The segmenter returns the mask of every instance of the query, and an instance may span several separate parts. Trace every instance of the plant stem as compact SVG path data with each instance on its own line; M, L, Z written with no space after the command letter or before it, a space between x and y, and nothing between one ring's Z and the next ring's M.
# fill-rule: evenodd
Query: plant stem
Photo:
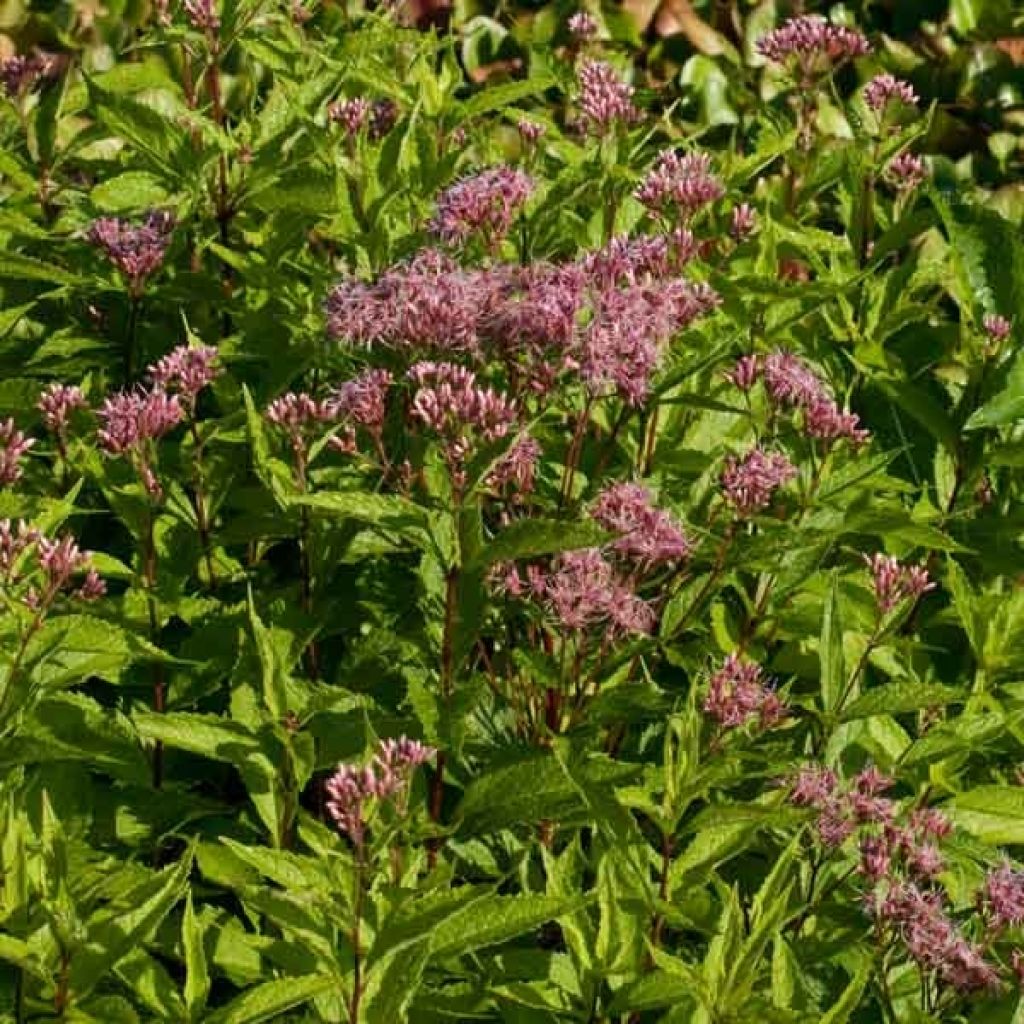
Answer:
M155 515L151 504L147 516L147 524L143 547L143 571L149 623L150 640L155 646L159 643L159 612L156 594L158 567L157 554L155 542ZM165 710L166 691L162 665L158 660L154 666L153 689L153 710L161 715ZM164 767L162 741L157 740L154 749L152 767L152 779L155 790L162 788Z
M202 457L203 446L199 434L197 424L193 416L190 420L190 430L195 451L193 463L193 477L194 505L197 521L197 526L211 590L217 588L217 577L212 555L211 531L206 499L204 472Z
M126 386L130 384L136 373L137 353L137 331L142 297L132 292L129 298L129 311L124 356L124 382Z
M356 861L353 928L352 932L353 952L353 988L350 1002L349 1015L351 1024L358 1024L362 991L361 925L364 896L364 853L361 841L357 848Z

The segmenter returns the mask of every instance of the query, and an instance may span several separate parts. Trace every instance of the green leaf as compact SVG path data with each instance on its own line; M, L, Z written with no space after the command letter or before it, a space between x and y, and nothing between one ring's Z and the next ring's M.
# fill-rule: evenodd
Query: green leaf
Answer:
M184 953L186 974L184 989L184 995L188 1024L200 1024L211 986L211 982L203 942L203 930L195 913L191 891L187 896L182 925L182 942Z
M951 816L956 825L983 842L994 845L1011 844L1024 844L1024 789L1017 787L986 785L959 794L951 804Z
M430 941L427 935L399 949L392 949L382 958L371 961L366 974L362 1018L365 1024L398 1024L406 1021L409 1006L416 994L430 955Z
M837 708L846 684L843 650L843 642L838 571L832 571L830 585L823 611L819 649L819 654L822 700L826 714L832 714Z
M610 534L594 522L568 522L532 518L515 521L486 546L480 557L480 562L485 565L512 560L533 558L565 551L596 546L608 540Z
M131 171L103 180L93 188L89 196L91 202L100 210L104 212L117 213L143 210L165 204L168 200L167 190L157 177L151 173L139 171Z
M459 109L460 119L466 120L494 110L501 110L518 103L523 99L536 95L550 88L556 84L554 79L547 75L535 75L528 79L504 83L498 86L488 87L461 104Z
M141 736L150 741L158 741L168 746L229 763L237 763L259 750L257 741L245 727L233 721L213 715L192 714L181 712L155 713L141 710L133 713L133 720Z
M271 980L258 985L243 993L221 1010L207 1017L208 1024L255 1024L272 1019L307 1002L315 997L340 987L342 981L335 975L324 972L299 977Z
M100 87L94 79L86 79L97 120L113 134L127 140L147 161L156 175L166 177L173 168L172 158L180 148L184 137L183 132L166 116L155 109L127 95L110 92Z
M870 959L863 956L856 972L839 998L825 1014L821 1019L820 1024L848 1024L852 1014L860 1007L864 991L871 977L872 967Z
M152 878L133 895L131 906L114 910L104 908L96 913L87 926L88 930L86 941L71 960L70 989L79 1000L106 978L113 966L152 934L185 892L193 858L193 848L189 849L180 861Z
M689 978L663 970L659 970L631 982L616 993L609 1008L609 1014L614 1016L660 1009L688 1003L695 998L695 986L699 984L699 979L695 977Z
M8 251L0 255L0 279L44 282L55 286L80 284L83 280L79 276L58 266L12 252Z
M1005 426L1015 423L1024 417L1024 352L1018 352L1009 371L1004 387L992 398L973 412L964 426L965 431Z
M288 699L285 667L281 663L276 650L272 633L265 627L256 610L250 586L247 595L247 607L250 625L253 634L262 672L262 689L263 699L267 709L276 721L283 721L288 709Z
M452 916L438 925L431 934L430 946L432 958L456 957L505 942L575 909L581 904L582 898L564 898L541 895L490 895L474 903L461 913Z
M905 713L932 707L940 707L956 703L965 703L967 696L957 689L939 684L906 680L890 683L870 690L862 694L843 711L842 720L847 721L870 717L876 715Z

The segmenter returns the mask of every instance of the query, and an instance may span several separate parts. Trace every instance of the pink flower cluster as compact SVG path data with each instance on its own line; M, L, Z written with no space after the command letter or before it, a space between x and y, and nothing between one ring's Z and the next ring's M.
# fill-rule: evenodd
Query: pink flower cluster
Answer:
M515 405L504 394L478 384L476 374L467 368L451 363L423 362L415 363L407 375L418 386L411 403L411 413L414 419L440 436L444 447L445 457L454 470L460 469L474 438L490 443L504 437L515 424L517 415Z
M31 55L13 55L0 60L0 83L9 97L16 97L27 91L41 79L53 75L57 67L57 61L50 54L39 53Z
M154 211L147 215L142 224L134 224L116 217L101 218L93 222L88 234L90 242L102 249L110 261L121 273L129 284L130 291L135 295L140 294L145 282L163 263L174 225L174 218L169 214Z
M394 101L387 99L371 101L363 97L341 99L330 104L327 109L328 119L333 123L340 124L349 137L354 137L367 128L369 137L375 139L382 138L393 126L398 116L398 108Z
M1008 862L1005 862L988 873L982 891L982 910L993 929L999 930L1024 924L1024 872L1013 869Z
M990 341L996 344L1000 344L1010 336L1012 329L1012 322L1005 317L998 314L985 314L982 323L983 328Z
M880 795L893 786L893 782L872 766L857 774L849 787L842 787L834 771L819 765L810 765L801 768L791 786L790 800L795 806L812 808L820 812L816 825L819 838L826 847L838 847L861 825L889 825L894 819L897 807L893 801Z
M760 729L772 728L785 716L786 706L773 688L765 684L762 667L733 653L727 656L722 665L711 677L703 706L705 712L721 726L727 729L740 728L756 720Z
M684 560L692 553L693 545L670 514L652 504L650 492L644 487L635 483L621 482L609 486L599 496L589 512L595 521L609 531L619 535L610 547L619 556L644 571L663 564Z
M890 161L885 172L886 179L898 190L902 192L908 192L918 187L927 178L927 168L923 158L907 150Z
M677 274L697 255L698 245L692 232L684 227L677 227L667 234L653 235L642 235L632 238L624 234L615 236L602 248L585 254L578 263L583 277L587 285L599 292L621 286L649 285Z
M879 613L885 616L906 600L916 600L925 593L935 588L935 583L931 581L928 571L924 566L908 566L901 563L894 557L876 553L871 556L863 556L872 574L872 581Z
M526 119L520 119L517 124L517 129L521 139L526 146L534 147L546 133L547 130L544 124Z
M540 603L551 612L562 628L575 632L598 628L613 637L634 633L651 633L655 624L655 613L649 604L637 596L611 564L597 548L562 553L555 557L546 571L537 565L527 566L525 580L514 565L504 567L500 587L512 597L528 597Z
M287 437L300 467L300 477L304 470L305 458L310 438L321 424L332 423L338 418L336 403L331 399L316 399L305 392L287 392L269 403L264 413L268 421L281 430Z
M721 484L724 498L740 518L749 518L768 507L776 491L797 476L797 470L785 455L779 452L768 452L756 446L740 458L728 455L721 477Z
M37 403L37 408L41 413L45 427L59 437L64 437L72 412L76 409L87 408L87 403L80 387L54 382L42 393Z
M824 383L814 370L792 353L779 349L764 357L748 356L741 358L728 376L734 385L745 391L751 390L759 378L763 379L766 392L772 403L778 407L801 412L803 428L808 437L831 444L843 439L858 447L870 438L869 432L860 426L858 415L840 410Z
M730 223L730 235L736 242L740 242L752 236L757 229L757 216L755 211L748 203L740 203L732 209Z
M597 135L605 134L620 124L628 125L639 119L640 113L632 101L634 88L621 79L613 67L605 61L585 60L578 70L579 104L584 123Z
M441 193L437 200L436 212L429 226L432 233L450 246L461 246L474 237L479 238L490 251L505 237L531 194L534 186L532 179L522 171L508 166L496 166L459 181Z
M403 736L397 739L382 740L370 762L365 765L341 764L326 783L327 809L340 831L347 835L357 848L364 845L372 804L388 802L401 807L400 803L406 796L413 772L436 754L435 749Z
M484 275L462 269L443 253L427 249L418 254L410 261L391 268L370 284L350 278L336 285L328 296L326 307L329 335L371 348L378 345L395 349L435 350L446 353L479 351L478 321L489 287Z
M162 498L163 491L154 468L155 458L154 444L184 420L185 412L178 395L171 395L161 388L156 387L150 390L140 388L120 392L107 397L97 413L102 423L96 435L101 448L110 456L128 456L133 462L147 492L155 499Z
M940 891L924 889L912 881L900 881L893 884L883 900L878 903L877 914L880 921L900 936L913 960L926 972L931 972L960 992L998 988L999 977L994 967L985 960L982 948L968 941L961 933L949 916Z
M184 0L183 6L190 24L198 31L210 34L217 32L220 27L221 21L216 9L214 0Z
M835 25L818 15L802 15L790 19L781 26L769 32L757 40L756 51L773 63L785 65L795 64L805 78L824 73L846 60L863 56L872 51L869 42L859 31Z
M22 597L24 604L37 613L45 611L62 592L73 598L85 601L93 601L105 595L105 585L93 566L91 552L82 552L73 537L65 536L54 540L46 537L38 530L20 520L15 528L8 518L0 521L0 581L8 588L21 583L24 577L17 572L22 557L30 551L34 551L38 569L42 576L41 590L34 584L29 586ZM74 578L85 574L78 586L72 586Z
M535 485L536 469L541 453L541 447L537 441L528 435L517 439L510 447L494 464L486 478L486 485L493 490L507 490L509 499L517 501L533 492Z
M330 400L334 418L345 419L370 429L378 429L383 425L386 414L388 392L393 383L393 376L387 369L371 368L340 385L333 393Z
M872 78L865 87L863 94L866 105L877 114L881 114L890 103L901 104L912 107L917 105L919 98L911 84L888 73L881 73Z
M710 155L700 152L681 154L670 150L661 153L654 167L648 174L635 193L637 200L650 209L676 212L684 221L690 219L698 210L720 198L724 193L724 186L714 174Z
M147 369L147 376L157 388L179 394L187 409L193 408L200 392L214 381L222 373L216 349L206 345L180 345Z
M581 375L593 394L602 394L611 388L627 403L638 407L646 399L652 378L660 363L664 347L672 336L720 304L720 297L708 286L675 278L648 285L601 291L594 296L592 318L584 336L580 358Z
M9 486L17 482L23 476L22 460L25 455L35 444L35 440L16 428L13 418L0 422L0 486Z
M599 30L598 23L590 13L585 11L578 11L568 18L567 26L570 33L575 40L583 42L594 38Z

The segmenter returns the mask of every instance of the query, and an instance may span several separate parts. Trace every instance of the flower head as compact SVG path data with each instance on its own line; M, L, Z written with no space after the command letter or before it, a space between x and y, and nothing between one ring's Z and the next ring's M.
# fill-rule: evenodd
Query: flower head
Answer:
M13 55L0 60L0 84L9 97L17 97L31 89L39 80L53 74L57 68L58 62L51 54L37 53L32 55Z
M89 241L103 250L109 260L121 273L127 281L132 292L138 294L147 280L163 263L175 222L169 214L151 211L140 225L115 217L101 218L93 222L88 234Z
M117 393L106 398L98 413L101 423L97 436L100 446L109 456L129 456L135 464L147 492L156 499L162 496L162 489L153 468L153 443L181 423L185 415L179 396L169 394L161 388L146 390L140 388Z
M24 475L21 463L24 456L35 444L35 440L17 429L13 418L0 422L0 486L9 486L17 482Z
M935 583L931 581L928 571L924 566L908 566L901 563L894 557L878 553L871 556L863 556L872 574L872 582L880 615L886 615L906 600L915 600L925 593L935 588Z
M918 187L927 178L927 168L923 158L907 150L890 161L885 171L885 177L896 189L902 192L908 192Z
M603 61L585 60L578 70L579 104L584 122L594 134L605 134L620 124L629 124L639 119L640 113L633 103L633 87L622 80L611 65Z
M988 918L994 927L999 929L1024 924L1024 873L1014 869L1005 861L997 868L990 871L986 877L982 895L983 907Z
M998 314L985 314L983 318L982 325L985 332L991 342L998 344L1006 340L1010 335L1012 328L1012 324L1010 320Z
M159 388L179 394L186 407L192 408L202 390L216 380L222 371L218 363L217 349L206 345L180 345L148 368L147 375L150 381Z
M864 100L868 107L877 114L881 114L891 104L901 104L912 107L917 105L919 98L910 83L897 78L889 73L881 73L872 78L864 89Z
M517 439L511 446L494 464L485 481L488 487L497 490L507 489L513 501L530 494L534 490L537 464L541 454L541 446L536 440L526 435Z
M705 153L697 152L682 154L669 150L660 155L655 166L648 174L636 192L636 198L644 205L653 210L677 212L684 221L690 219L698 210L724 195L724 187L719 179L713 173L711 157Z
M373 112L373 107L370 101L362 97L340 99L330 104L327 111L329 120L333 123L340 124L348 136L355 136L369 123Z
M221 23L213 0L184 0L184 7L188 20L194 29L209 34L217 32Z
M42 393L37 403L37 408L42 415L44 424L49 431L59 436L63 435L66 430L71 414L75 409L86 408L87 404L81 388L76 385L65 385L55 381Z
M526 119L520 119L517 124L517 129L521 139L526 146L534 147L546 133L547 130L544 124L534 121Z
M746 203L739 203L732 209L730 220L730 235L736 242L740 242L752 236L757 229L757 215L753 207Z
M568 19L567 26L571 35L576 41L584 42L594 38L599 30L598 23L590 13L582 10L576 12Z
M345 382L335 390L330 400L333 410L333 418L344 419L373 430L378 430L383 425L387 410L387 394L393 382L393 375L386 369L372 368Z
M611 485L602 492L591 509L591 516L602 526L619 536L610 546L616 554L645 570L657 565L682 560L689 556L693 547L692 543L668 513L652 505L650 492L641 485L623 482Z
M734 456L728 456L721 478L721 483L724 497L740 518L747 518L767 508L777 490L797 475L796 469L785 455L779 452L767 452L757 446L739 459Z
M484 275L463 270L447 256L435 250L424 250L408 262L392 267L371 284L352 278L342 281L331 291L326 304L329 334L338 339L372 348L378 345L392 349L433 350L446 353L477 352L479 345L478 322L489 282Z
M756 51L771 62L797 69L804 79L824 74L846 60L863 56L870 52L871 48L866 38L858 31L833 24L818 15L803 15L793 18L759 38L756 44Z
M532 179L522 171L508 166L495 166L460 181L443 191L438 198L436 212L430 224L430 230L448 245L457 246L463 245L474 236L480 237L490 249L504 238L529 197L534 187Z
M742 658L735 653L727 656L720 668L711 676L703 710L724 728L739 728L756 719L761 728L771 728L785 715L785 706L774 689L766 685L763 679L763 670L760 665Z

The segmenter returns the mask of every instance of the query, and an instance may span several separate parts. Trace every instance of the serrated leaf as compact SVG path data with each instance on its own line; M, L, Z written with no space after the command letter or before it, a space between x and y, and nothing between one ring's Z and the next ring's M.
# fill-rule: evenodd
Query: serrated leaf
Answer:
M480 557L480 564L487 565L512 560L533 558L565 551L596 546L608 540L609 533L594 522L568 522L532 518L516 521L507 527L485 547Z
M184 995L188 1024L200 1024L210 990L211 982L203 941L203 930L194 909L191 891L187 896L182 925L182 943L184 954L186 975L184 989Z
M819 654L822 700L826 714L831 714L836 710L843 695L846 684L838 571L833 571L823 611L819 649Z
M954 823L981 841L990 844L1024 844L1024 788L990 785L969 790L956 796L949 808Z
M957 689L939 684L903 680L880 686L863 693L843 711L842 720L847 721L870 717L876 715L905 713L932 707L942 707L950 704L966 702L967 696Z
M342 983L336 975L325 973L318 973L299 977L276 979L259 984L244 992L225 1007L207 1018L209 1024L258 1024L272 1019L309 1001L317 996L339 987Z

